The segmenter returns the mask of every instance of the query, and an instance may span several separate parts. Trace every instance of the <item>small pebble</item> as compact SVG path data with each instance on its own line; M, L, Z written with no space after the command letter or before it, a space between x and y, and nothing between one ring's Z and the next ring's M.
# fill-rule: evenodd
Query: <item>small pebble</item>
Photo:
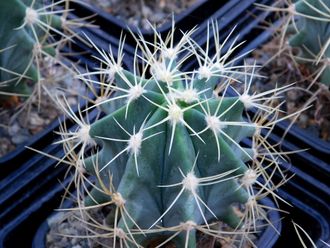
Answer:
M76 245L72 246L72 248L81 248L83 247L79 245Z
M29 124L35 126L42 126L44 124L44 120L37 114L39 113L34 113L36 112L32 113L31 112L29 120Z
M20 145L26 142L30 139L30 135L18 134L17 134L13 136L11 140L14 143L12 144L19 145Z
M8 134L11 136L15 136L20 130L21 128L18 123L15 123L11 125L8 130Z
M77 247L75 246L80 247L80 245L77 245L78 241L78 239L76 238L72 238L71 240L71 244L73 247Z

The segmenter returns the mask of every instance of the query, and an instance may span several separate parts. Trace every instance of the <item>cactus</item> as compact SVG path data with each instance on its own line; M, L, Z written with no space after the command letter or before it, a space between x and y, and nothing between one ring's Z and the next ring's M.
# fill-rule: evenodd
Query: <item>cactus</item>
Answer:
M34 89L31 85L41 82L42 76L40 70L41 65L45 57L50 57L55 60L59 49L65 41L69 40L72 33L71 27L79 24L72 20L66 20L68 10L66 8L56 9L59 5L66 1L60 1L46 5L42 1L22 0L13 0L11 1L0 1L0 20L2 24L0 30L0 96L5 100L7 95L29 96ZM54 40L54 34L62 38L58 40Z
M298 48L298 55L294 56L296 61L300 64L306 64L310 69L310 74L313 75L314 80L322 83L329 87L330 83L330 67L329 63L330 57L330 2L326 0L300 0L296 1L278 0L271 6L259 4L255 5L266 11L271 11L279 13L282 17L283 22L280 26L281 41L278 53L279 55L289 47L294 48ZM288 47L287 48L283 41L285 36L289 37Z
M220 44L217 25L212 25L216 50L213 56L208 55L209 41L204 51L191 37L192 32L184 33L182 39L175 45L173 44L174 28L165 41L156 33L157 40L151 45L143 40L142 36L136 37L141 53L136 52L133 73L126 70L120 65L123 59L122 46L119 50L118 61L115 60L113 54L98 50L102 57L101 61L108 67L95 72L81 74L79 77L89 82L112 88L114 92L113 96L107 99L101 98L96 100L92 107L101 109L105 116L91 124L79 119L63 104L62 108L78 123L78 130L67 132L64 128L60 133L63 138L59 143L64 143L69 158L75 157L75 162L67 162L76 168L75 183L86 193L79 193L80 210L109 205L111 210L106 219L106 225L100 228L109 232L108 236L114 240L114 247L117 240L128 247L148 246L153 239L163 237L158 243L159 247L172 240L178 247L196 247L196 235L199 231L218 238L225 234L242 235L245 243L249 241L248 234L257 230L257 219L261 217L267 219L263 206L258 204L257 200L270 194L275 196L274 189L278 188L271 180L274 173L279 170L278 152L269 145L261 133L261 129L270 130L276 121L278 107L272 107L271 103L283 89L277 89L249 96L248 92L254 76L254 67L233 65L240 57L230 60L229 56L237 49L238 45L232 44L227 52L222 54L225 43ZM252 108L258 108L259 112L275 117L268 124L263 114L253 121L243 118L243 111ZM246 91L236 97L224 96L233 81L244 83ZM189 71L180 71L181 65L189 58L195 56L200 67ZM215 224L221 220L234 229L231 233L214 229ZM106 75L108 79L106 85L88 77L95 74ZM239 142L248 137L252 138L252 146L244 146ZM223 95L218 96L213 91L220 81ZM88 226L103 225L92 220L82 222ZM241 208L244 216L240 218L234 210L234 206ZM94 184L85 174L94 175ZM88 147L94 147L93 152L88 154ZM266 168L272 168L271 173L266 172ZM87 191L88 185L92 185L92 189Z
M298 57L300 61L309 63L313 71L317 69L321 71L319 73L320 77L319 81L329 86L330 84L330 16L330 2L321 0L301 0L295 3L295 8L297 19L296 23L297 27L297 33L290 39L289 44L295 47L299 47L300 53Z

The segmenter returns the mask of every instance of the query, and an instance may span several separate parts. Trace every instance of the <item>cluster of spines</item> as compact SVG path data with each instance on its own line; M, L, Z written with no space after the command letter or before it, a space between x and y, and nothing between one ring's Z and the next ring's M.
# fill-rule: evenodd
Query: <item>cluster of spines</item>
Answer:
M48 63L60 65L69 70L70 69L59 55L61 49L68 42L72 42L74 37L78 37L75 28L87 25L85 18L74 19L68 19L69 10L68 7L69 0L64 0L47 3L37 0L28 1L14 0L12 1L2 1L0 5L0 19L2 20L3 26L1 33L0 50L0 99L6 100L9 96L28 97L31 95L37 95L40 99L42 88L47 87L42 83L44 79L40 72ZM37 86L31 87L31 82Z
M164 42L155 30L158 41L153 44L146 43L141 36L136 38L141 54L135 53L133 74L122 68L122 45L116 60L113 54L98 50L102 58L100 60L107 67L96 72L84 73L79 76L89 85L95 84L107 89L106 98L103 94L95 101L92 107L99 108L109 116L90 125L83 121L82 115L76 117L71 111L66 110L79 126L74 132L63 129L60 133L64 140L59 142L74 144L66 147L69 158L75 157L76 162L67 162L76 168L75 180L79 189L83 192L78 200L81 211L96 207L111 206L112 210L107 218L108 227L90 218L90 223L85 222L88 229L97 227L106 234L98 234L96 230L91 236L106 235L113 238L115 247L117 240L121 245L141 247L142 241L157 236L167 236L158 246L162 245L172 240L186 247L195 246L195 233L198 231L220 239L227 235L239 235L243 238L234 242L250 242L249 234L257 231L259 218L267 221L267 207L258 204L258 200L269 195L276 200L281 200L275 193L276 189L287 180L279 165L283 155L262 136L262 130L270 132L277 121L278 106L274 107L272 103L287 87L272 90L258 94L250 94L249 90L254 77L254 66L235 66L233 62L240 58L229 60L229 55L238 47L232 44L228 52L222 54L224 43L220 44L217 25L213 24L214 41L216 45L216 53L211 56L190 38L192 32L182 34L182 38L175 46L173 40L174 28ZM159 192L172 194L171 200L161 207L164 211L155 216L146 212L147 206L134 205L136 209L132 209L131 199L124 199L123 191L135 189L135 195L129 194L133 198L139 196L148 178L161 173L141 168L140 163L150 163L145 161L150 154L143 154L147 150L146 146L156 146L164 137L164 125L168 133L166 147L157 147L150 150L156 153L149 169L164 171L181 180L169 183L161 183L172 180L163 179L152 187L164 189L162 191L150 189L148 193ZM219 220L214 212L218 210L208 205L201 195L206 193L202 190L224 182L231 182L231 193L240 195L233 198L242 205L243 218L232 220L232 210L225 209L221 216L222 220L233 226L233 231L227 232L213 228ZM198 160L208 161L207 154L221 166L224 160L230 159L235 163L238 157L243 166L225 170L211 175L203 176L197 166ZM179 205L182 209L192 207L184 205L192 198L194 203L192 216L197 215L197 219L186 219L181 215L182 221L173 226L164 226L168 213ZM232 81L243 83L245 91L237 97L227 98L225 94ZM184 61L191 56L195 56L200 67L189 72L183 72L179 70ZM259 112L254 121L248 121L241 118L244 109L257 108ZM192 152L197 144L207 147L206 139L213 139L214 147L209 147L210 153ZM147 219L148 226L140 223L133 216L132 211L140 211L146 214L142 218ZM157 155L159 160L169 160L173 168L157 168ZM245 137L252 137L252 147L242 147L238 142ZM224 141L228 143L234 154L223 158ZM220 80L223 86L222 96L215 95L213 91ZM273 183L272 179L275 173L280 173L284 179L278 184ZM96 177L96 184L92 183L85 175L86 171ZM181 161L174 161L173 157L177 153L185 153ZM92 146L97 149L86 159L86 150ZM104 79L101 83L90 78L97 73ZM130 184L119 185L124 173ZM194 113L201 117L199 123L192 123ZM143 65L142 74L137 75L138 67L141 60ZM194 139L193 145L182 137ZM139 99L145 106L137 108ZM178 163L187 164L188 167L181 168ZM112 97L108 98L110 90L114 92ZM149 70L152 76L146 79ZM140 112L132 112L136 107ZM110 147L107 142L116 144ZM209 130L211 135L204 135ZM152 111L147 110L150 104ZM232 118L228 113L237 116ZM82 148L77 152L76 147ZM143 200L148 201L149 196ZM93 190L87 190L92 186Z
M273 6L258 5L263 9L268 11L272 11L280 13L283 22L280 26L281 39L279 53L280 53L287 49L287 46L299 49L299 53L293 56L298 63L302 63L308 65L313 76L313 82L320 82L328 86L330 85L330 13L330 2L326 0L314 0L284 1L280 0L275 2ZM287 44L284 42L286 35L290 37Z

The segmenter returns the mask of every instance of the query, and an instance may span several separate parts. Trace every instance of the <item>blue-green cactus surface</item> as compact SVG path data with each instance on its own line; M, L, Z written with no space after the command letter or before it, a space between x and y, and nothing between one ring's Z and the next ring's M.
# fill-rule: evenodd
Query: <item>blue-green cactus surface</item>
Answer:
M289 44L300 49L300 54L297 56L301 59L299 61L305 62L310 65L312 72L321 70L319 81L329 86L330 84L330 7L330 1L326 0L300 0L295 3L297 33L290 39Z

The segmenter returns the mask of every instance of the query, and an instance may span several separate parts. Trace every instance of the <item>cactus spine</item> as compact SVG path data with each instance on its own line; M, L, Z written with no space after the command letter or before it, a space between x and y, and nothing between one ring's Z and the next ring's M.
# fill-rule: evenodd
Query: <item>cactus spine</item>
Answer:
M281 39L279 53L281 53L281 50L285 51L284 37L288 35L289 39L288 45L295 48L298 48L298 55L294 56L297 62L307 64L311 71L310 74L314 75L314 80L322 83L329 87L330 83L330 30L330 2L326 0L310 0L286 1L278 0L271 6L257 4L262 10L277 12L282 16L283 23L280 27Z
M295 8L297 19L296 23L297 27L297 33L290 39L289 44L295 47L299 47L300 51L299 57L300 61L309 63L312 68L318 70L320 77L319 81L330 87L330 1L318 0L301 0L295 3Z
M68 12L67 8L57 9L55 8L67 1L60 1L46 5L42 1L26 0L28 1L16 0L10 1L0 1L0 20L2 24L0 30L0 97L4 99L9 95L29 96L34 89L31 85L38 83L42 80L41 69L42 65L47 57L57 62L57 55L64 42L70 40L73 31L69 28L80 24L72 20L65 20ZM58 35L61 39L55 40L54 35Z

